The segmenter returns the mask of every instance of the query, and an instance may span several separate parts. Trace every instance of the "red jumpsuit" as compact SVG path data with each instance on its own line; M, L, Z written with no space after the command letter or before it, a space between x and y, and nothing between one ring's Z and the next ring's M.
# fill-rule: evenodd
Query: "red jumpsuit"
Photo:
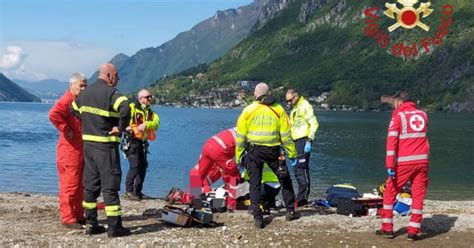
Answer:
M206 193L210 191L210 185L216 181L222 176L227 191L229 195L226 200L227 206L235 209L236 205L236 186L240 178L237 166L234 160L235 152L235 129L228 129L220 132L206 141L198 163L190 172L190 183L191 193L195 195L202 193Z
M71 114L70 107L74 97L68 90L52 108L49 113L49 118L51 122L59 131L59 138L57 146L57 165L59 180L59 204L62 223L67 224L74 223L84 220L84 210L82 205L84 190L82 181L83 173L83 162L84 160L83 153L82 130L80 120ZM72 133L72 138L67 135Z
M386 165L387 169L393 169L396 173L395 179L388 178L384 194L382 218L382 231L393 231L393 208L396 196L407 182L411 179L412 185L412 196L411 217L408 226L408 233L414 234L418 234L421 226L422 218L423 201L425 197L428 181L429 159L429 152L430 148L427 136L428 117L426 113L417 109L415 103L411 102L405 102L395 109L388 129L386 159Z

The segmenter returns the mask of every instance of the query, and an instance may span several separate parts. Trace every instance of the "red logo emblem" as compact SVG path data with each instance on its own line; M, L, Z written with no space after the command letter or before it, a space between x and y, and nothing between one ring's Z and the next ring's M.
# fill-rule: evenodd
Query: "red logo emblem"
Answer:
M364 11L366 25L364 29L365 36L370 37L375 40L378 46L384 49L389 49L392 55L398 57L403 57L406 59L429 53L433 47L440 45L448 34L453 20L454 7L451 5L444 5L441 9L437 10L433 9L431 1L423 2L419 2L419 0L398 0L394 3L385 3L385 8L383 12L384 16L397 21L389 27L380 27L378 23L381 17L376 14L380 12L378 7L373 7L369 8ZM418 27L428 33L419 40L408 44L403 41L393 42L390 34L396 32L407 32ZM434 32L429 33L431 27L423 21L435 11L440 11L442 15L440 24Z

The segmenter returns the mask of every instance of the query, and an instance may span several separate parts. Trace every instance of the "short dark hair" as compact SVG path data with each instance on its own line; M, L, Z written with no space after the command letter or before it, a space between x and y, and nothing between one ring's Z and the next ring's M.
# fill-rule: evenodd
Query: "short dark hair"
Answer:
M393 96L396 98L402 101L403 102L411 101L411 95L406 91L399 91Z
M298 91L294 88L289 88L287 91L287 93L294 94L298 94Z

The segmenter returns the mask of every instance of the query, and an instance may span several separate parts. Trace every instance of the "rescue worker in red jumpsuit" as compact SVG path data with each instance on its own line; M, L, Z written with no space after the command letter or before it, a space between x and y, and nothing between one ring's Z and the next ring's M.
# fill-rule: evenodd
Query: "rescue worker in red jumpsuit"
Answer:
M226 129L213 136L207 140L204 146L198 163L190 172L190 181L191 195L185 193L182 197L182 203L189 203L193 196L198 196L202 193L206 193L211 190L210 185L218 180L222 176L228 195L226 199L226 204L229 209L236 209L236 186L240 180L240 176L234 159L235 153L235 129Z
M408 225L408 240L413 241L417 239L420 230L422 219L423 201L425 197L428 180L430 146L427 136L428 118L426 113L418 109L407 92L403 91L393 96L393 104L395 108L392 114L387 137L386 164L387 172L389 176L386 183L386 188L384 193L382 219L382 228L375 233L390 239L394 237L393 228L393 208L396 196L408 181L412 181L412 197L411 216Z
M197 175L198 175L201 182L201 184L200 184L202 188L201 192L203 193L207 193L211 191L212 190L211 185L219 180L219 179L224 178L228 178L228 175L224 175L224 170L215 163L214 163L209 170L207 174L203 180L199 173L199 164L196 165L190 172L190 181L193 181L192 176Z
M57 145L57 167L59 179L59 205L61 216L61 221L63 226L70 229L81 229L85 221L84 212L82 205L84 189L82 183L84 159L83 154L82 128L80 120L71 114L70 106L72 102L87 85L87 79L82 73L74 73L70 79L70 84L69 88L66 92L51 109L49 113L49 118L51 122L59 131L59 139Z

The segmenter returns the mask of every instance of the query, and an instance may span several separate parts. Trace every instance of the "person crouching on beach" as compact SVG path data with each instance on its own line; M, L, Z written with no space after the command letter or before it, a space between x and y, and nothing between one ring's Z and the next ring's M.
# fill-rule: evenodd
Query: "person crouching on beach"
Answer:
M82 129L80 120L71 114L70 107L72 102L79 94L83 90L87 87L87 80L84 74L78 73L74 73L69 80L69 88L65 93L52 108L49 112L49 119L59 132L59 137L57 145L57 167L59 179L59 205L62 225L69 229L81 229L85 221L84 210L82 206L83 196L84 190L82 182L84 157L83 152Z

